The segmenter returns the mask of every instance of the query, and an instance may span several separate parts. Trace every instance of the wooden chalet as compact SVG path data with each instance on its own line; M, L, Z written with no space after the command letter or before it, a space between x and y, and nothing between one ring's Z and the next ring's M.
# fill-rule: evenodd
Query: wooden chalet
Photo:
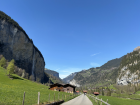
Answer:
M83 90L83 93L87 93L87 90Z
M75 91L76 86L74 86L70 84L61 84L57 83L49 86L51 87L48 89L56 91L61 91L69 93L74 93Z
M93 94L97 96L98 94L99 96L99 92L93 92Z
M51 87L48 89L52 90L57 91L62 91L63 89L63 84L55 83L57 84L53 84L49 86Z

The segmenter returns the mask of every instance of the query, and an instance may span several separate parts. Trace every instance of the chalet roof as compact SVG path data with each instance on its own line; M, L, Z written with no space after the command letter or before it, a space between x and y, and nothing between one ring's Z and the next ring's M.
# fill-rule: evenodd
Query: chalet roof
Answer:
M99 94L99 92L92 92L95 94Z
M76 86L69 84L65 84L64 87L67 86L76 87Z
M63 84L57 83L53 84L49 86L55 86L55 85L59 86L63 86Z
M84 94L86 92L87 94L87 90L83 90Z
M76 86L69 84L64 84L56 83L49 86L57 86L55 85L60 86L67 87L68 86L72 87L76 87Z

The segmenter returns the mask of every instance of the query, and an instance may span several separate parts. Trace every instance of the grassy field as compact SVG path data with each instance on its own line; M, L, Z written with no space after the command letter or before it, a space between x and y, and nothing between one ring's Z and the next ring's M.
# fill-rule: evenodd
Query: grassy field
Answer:
M140 105L140 100L134 100L130 99L120 98L108 96L98 96L99 99L103 98L102 99L102 100L107 101L108 98L108 103L112 105ZM89 97L90 100L92 101L93 105L98 105L97 102L94 101L93 98ZM104 105L106 104L101 104Z
M140 100L134 100L130 99L120 98L108 96L99 96L99 98L102 98L105 102L108 98L108 103L112 105L140 105Z
M30 105L37 104L38 94L39 91L40 93L40 103L48 102L48 98L50 93L50 101L53 101L54 99L54 92L56 97L55 100L58 100L58 94L60 94L59 99L62 99L62 95L64 100L64 96L67 95L67 96L71 94L70 93L59 92L57 91L52 91L48 89L50 87L34 82L30 81L26 79L20 77L14 74L13 73L13 78L15 79L11 80L8 76L5 75L5 68L4 70L1 66L0 69L0 105L22 105L23 95L24 91L26 92L25 97L25 105ZM67 101L73 97L72 94L71 96L68 100L68 98L64 101Z
M94 105L101 105L101 102L99 101L95 101L95 99L87 95L87 96L93 104ZM103 102L102 105L105 105Z
M112 93L111 96L116 97L128 98L135 99L140 99L140 91L139 91L135 94L129 95L125 93L121 94Z

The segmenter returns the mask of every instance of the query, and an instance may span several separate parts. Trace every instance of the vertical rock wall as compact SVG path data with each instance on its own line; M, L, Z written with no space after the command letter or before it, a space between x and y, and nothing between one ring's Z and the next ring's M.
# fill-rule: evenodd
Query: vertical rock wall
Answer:
M20 30L4 20L1 20L0 18L0 54L1 54L9 61L13 59L15 60L15 64L19 67L23 69L25 69L26 72L30 74L28 75L33 75L34 79L35 80L43 83L44 81L44 70L45 64L44 59L42 55L39 50L35 47L32 41L27 35L26 33L21 30Z

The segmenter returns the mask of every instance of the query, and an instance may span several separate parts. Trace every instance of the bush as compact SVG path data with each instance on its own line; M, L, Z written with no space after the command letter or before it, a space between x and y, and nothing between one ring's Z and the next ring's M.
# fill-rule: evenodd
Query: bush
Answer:
M6 64L6 60L3 56L0 61L0 66L4 68L5 68Z
M7 72L9 75L14 73L15 66L14 63L14 59L12 59L9 64L7 68Z

